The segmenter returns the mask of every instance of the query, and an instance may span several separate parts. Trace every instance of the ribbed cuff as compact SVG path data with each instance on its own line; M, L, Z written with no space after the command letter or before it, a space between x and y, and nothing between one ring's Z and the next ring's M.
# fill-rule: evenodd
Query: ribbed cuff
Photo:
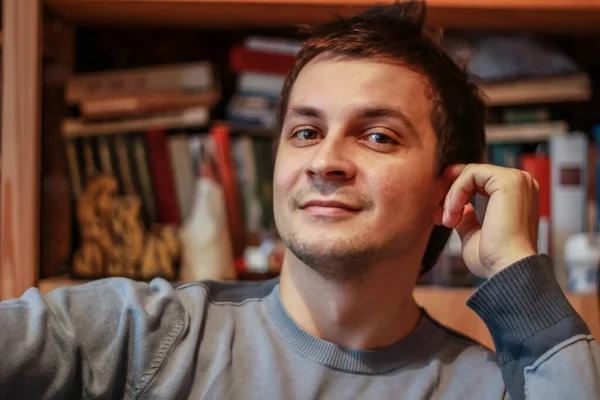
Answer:
M478 289L466 304L477 313L487 326L492 336L501 363L509 362L518 357L525 343L533 336L542 331L548 330L560 321L573 317L576 321L571 325L579 330L586 329L585 324L581 324L580 318L567 299L554 276L550 260L547 255L535 255L523 259L496 274ZM558 343L574 333L590 333L588 332L575 332L571 329L561 329L562 333L549 335Z

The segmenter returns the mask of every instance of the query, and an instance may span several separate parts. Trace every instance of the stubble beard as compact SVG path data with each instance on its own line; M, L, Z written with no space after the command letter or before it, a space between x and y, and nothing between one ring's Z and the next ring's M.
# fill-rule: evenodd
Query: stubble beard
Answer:
M390 247L382 244L366 243L360 232L355 238L347 239L327 239L316 241L307 241L300 238L297 232L293 231L281 237L290 251L307 266L329 281L337 283L361 283L368 279L376 265L391 257Z

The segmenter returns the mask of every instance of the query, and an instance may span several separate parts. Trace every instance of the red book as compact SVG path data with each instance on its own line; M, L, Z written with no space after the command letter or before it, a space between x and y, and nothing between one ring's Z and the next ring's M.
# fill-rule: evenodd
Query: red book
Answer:
M540 217L550 217L550 161L549 156L545 155L529 154L524 154L521 158L521 166L522 170L527 171L539 183L540 201Z
M181 224L181 215L175 189L175 185L173 172L167 141L167 133L163 130L154 130L146 133L146 142L154 192L158 222L165 224L174 224L178 226Z
M538 251L541 253L551 254L551 234L550 230L551 200L551 186L550 173L551 169L549 156L545 155L531 154L523 154L521 157L521 169L530 173L533 178L538 182L539 186L540 215L538 235Z
M227 126L223 124L215 124L210 130L210 135L215 144L217 171L217 177L223 189L226 203L229 230L231 237L231 241L233 248L234 258L243 255L245 244L245 230L241 213L241 205L239 201L237 183L231 150L231 143L229 130ZM243 273L246 271L237 271Z
M247 72L286 75L293 65L295 61L295 57L291 55L263 52L256 51L247 49L243 47L233 47L230 52L230 67L234 73Z

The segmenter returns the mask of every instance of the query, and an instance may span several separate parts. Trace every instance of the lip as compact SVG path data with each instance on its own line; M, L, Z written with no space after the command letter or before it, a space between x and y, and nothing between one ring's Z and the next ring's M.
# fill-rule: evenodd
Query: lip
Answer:
M313 200L302 204L299 208L304 209L311 207L328 208L337 208L355 212L360 210L359 208L339 201L325 200Z
M336 201L314 200L302 204L300 208L312 216L331 217L348 216L354 214L361 210L357 207L342 202Z

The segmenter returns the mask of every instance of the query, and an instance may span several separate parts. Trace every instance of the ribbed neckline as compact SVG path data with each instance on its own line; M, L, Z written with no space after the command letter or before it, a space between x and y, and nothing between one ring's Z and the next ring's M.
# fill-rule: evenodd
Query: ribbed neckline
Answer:
M385 348L374 350L360 350L345 348L334 343L323 340L312 335L300 327L290 316L282 303L279 291L279 284L276 284L266 300L267 313L275 330L286 344L295 352L301 356L331 368L344 372L370 375L385 374L399 368L410 364L423 355L430 354L441 344L444 338L444 330L431 320L428 314L423 309L419 324L407 337L396 343Z

